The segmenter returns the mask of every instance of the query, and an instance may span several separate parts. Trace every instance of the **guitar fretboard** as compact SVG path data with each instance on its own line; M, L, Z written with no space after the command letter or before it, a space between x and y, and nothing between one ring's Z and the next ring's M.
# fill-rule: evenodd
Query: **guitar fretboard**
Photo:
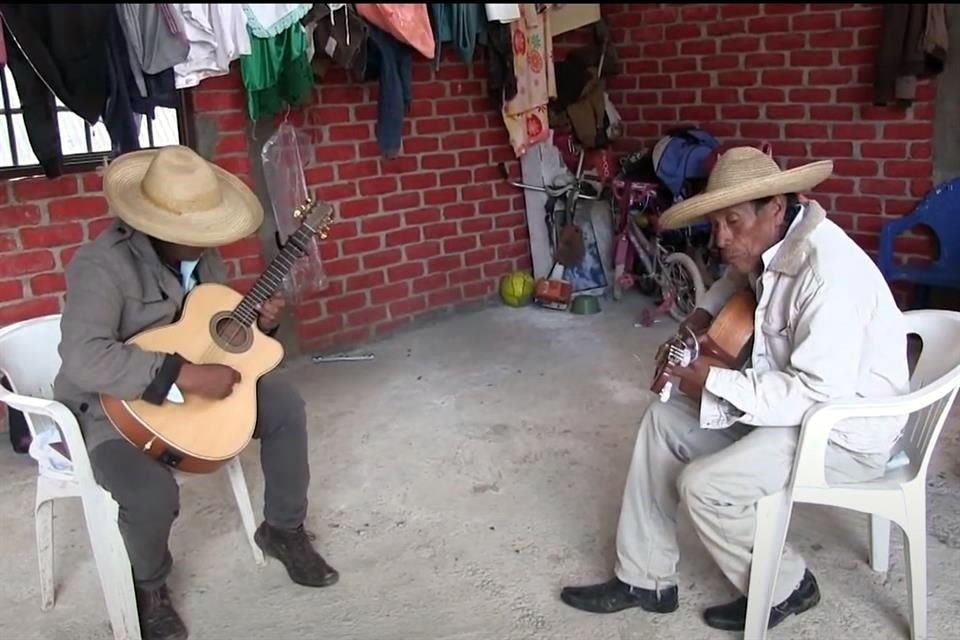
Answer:
M257 317L256 307L266 301L281 288L283 281L299 258L306 254L309 242L314 232L308 225L302 224L288 239L283 248L271 262L267 268L258 278L250 290L232 312L232 317L246 326L251 326Z

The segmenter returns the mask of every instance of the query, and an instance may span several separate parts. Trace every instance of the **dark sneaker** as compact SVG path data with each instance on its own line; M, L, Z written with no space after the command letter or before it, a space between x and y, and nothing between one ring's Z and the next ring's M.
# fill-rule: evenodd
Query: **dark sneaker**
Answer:
M143 640L185 640L189 637L187 630L181 618L173 607L169 597L168 589L165 585L153 590L147 590L136 587L135 591L142 636Z
M255 533L255 541L265 554L279 560L285 567L292 581L305 586L318 587L331 586L339 580L339 573L327 564L325 560L312 548L313 535L305 531L302 525L294 530L280 530L263 522Z
M678 609L678 588L674 586L659 590L642 589L626 584L615 577L607 582L594 585L578 587L565 587L561 592L561 600L572 607L592 613L612 613L635 607L639 607L652 613L669 613Z
M798 615L816 606L820 600L820 594L816 580L811 572L807 569L800 584L788 598L771 609L769 618L768 629L772 629L791 615ZM704 612L704 619L707 625L717 629L729 631L744 631L747 605L747 598L742 596L736 600L727 604L707 608Z

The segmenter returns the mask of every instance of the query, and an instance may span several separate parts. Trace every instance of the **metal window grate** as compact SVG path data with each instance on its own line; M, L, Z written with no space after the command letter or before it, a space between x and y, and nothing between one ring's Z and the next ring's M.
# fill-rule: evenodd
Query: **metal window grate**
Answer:
M31 147L23 117L23 111L12 74L7 66L3 66L0 75L0 151L0 176L13 175L42 175L43 171ZM66 166L76 168L92 167L101 164L111 151L110 136L101 120L92 126L67 108L60 100L55 101L61 140L61 148ZM184 124L183 110L159 107L155 109L154 121L141 114L139 125L139 142L142 149L187 143L188 134L183 130Z

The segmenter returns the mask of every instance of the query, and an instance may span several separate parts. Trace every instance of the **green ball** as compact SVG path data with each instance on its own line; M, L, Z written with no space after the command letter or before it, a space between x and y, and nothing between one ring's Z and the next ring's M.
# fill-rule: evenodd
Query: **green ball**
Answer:
M529 303L532 299L535 287L535 280L530 274L523 272L516 272L506 275L501 279L499 289L500 295L504 303L510 306L516 307L520 307Z

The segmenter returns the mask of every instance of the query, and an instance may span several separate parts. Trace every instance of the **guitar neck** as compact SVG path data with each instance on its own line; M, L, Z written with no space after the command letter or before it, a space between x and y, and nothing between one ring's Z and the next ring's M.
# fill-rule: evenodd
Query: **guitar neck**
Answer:
M271 298L282 286L284 280L298 259L306 254L314 230L304 224L299 227L288 239L284 246L258 278L254 284L232 313L233 318L247 326L251 326L258 316L257 306Z

